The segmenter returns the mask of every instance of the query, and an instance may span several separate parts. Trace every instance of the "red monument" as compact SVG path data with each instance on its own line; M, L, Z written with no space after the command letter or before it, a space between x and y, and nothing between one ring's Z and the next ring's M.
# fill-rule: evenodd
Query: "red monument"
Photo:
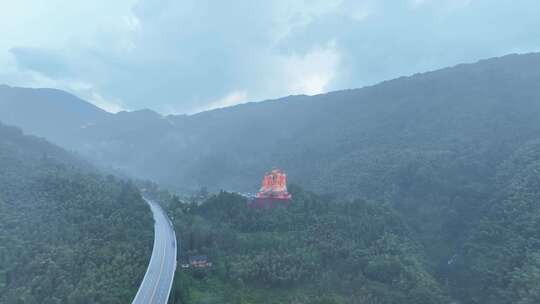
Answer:
M287 176L282 170L278 169L274 169L270 172L265 174L262 182L262 186L252 202L252 207L263 208L273 208L280 205L289 205L291 198L291 194L288 193L287 188Z

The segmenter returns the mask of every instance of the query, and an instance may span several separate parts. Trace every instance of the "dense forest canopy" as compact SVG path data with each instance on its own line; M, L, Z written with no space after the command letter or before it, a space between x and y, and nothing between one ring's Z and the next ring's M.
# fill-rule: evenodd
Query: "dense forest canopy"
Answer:
M191 115L163 116L149 110L110 114L101 112L70 95L60 95L77 105L71 120L28 120L23 112L33 110L16 103L35 102L56 106L57 91L47 91L47 98L41 98L40 91L0 86L0 120L14 118L11 122L34 134L45 136L96 161L135 176L149 178L170 189L184 191L206 186L212 192L220 189L254 192L264 171L276 166L286 169L290 180L315 195L298 190L293 207L262 214L244 208L245 201L237 195L224 193L211 198L200 206L165 199L187 254L205 253L216 262L215 268L203 273L177 273L174 301L182 304L204 299L210 303L251 301L292 300L302 303L355 303L359 301L370 303L434 303L450 301L467 304L530 304L540 302L540 210L539 206L540 138L540 53L503 57L388 81L374 86L313 96L292 96L272 101L253 103ZM11 138L3 143L4 164L12 185L0 195L5 207L11 194L23 191L29 182L46 181L55 187L62 185L59 196L70 198L70 187L83 187L78 184L55 182L56 178L73 181L85 180L82 200L93 195L96 185L107 184L108 193L135 192L128 184L118 181L106 182L97 175L73 171L69 164L75 160L50 146L45 154L31 155L35 149L21 149L14 138L23 138L10 128L2 137ZM141 200L134 200L136 213L143 210ZM34 159L32 168L22 165L27 157ZM71 133L67 137L55 132L68 127ZM277 295L276 290L290 285L285 293ZM58 158L70 160L60 166L55 163ZM39 194L44 200L56 196ZM205 290L209 286L215 287L216 293ZM5 274L0 282L11 282ZM32 144L41 145L37 139L31 139Z
M290 206L268 210L249 208L246 198L236 194L223 192L200 201L206 193L194 197L199 203L183 203L176 197L162 192L159 199L167 208L172 217L181 242L180 261L186 263L190 256L207 255L213 266L205 269L177 269L171 303L365 303L398 303L531 304L540 302L540 208L537 203L539 199L540 142L533 142L518 151L498 168L495 182L497 190L490 199L478 203L477 212L467 229L447 225L450 220L441 218L440 229L429 232L415 230L401 211L380 202L360 200L348 201L313 194L292 186L294 200ZM441 233L437 244L443 244L444 239L457 233L461 242L449 244L437 249L451 256L442 263L437 263L439 256L433 246L426 246L421 242L432 237L437 233ZM411 212L412 222L422 221L422 216ZM430 209L449 209L443 205L435 205Z
M468 236L461 249L455 253L455 268L450 268L449 276L457 294L471 303L485 303L504 304L508 303L531 304L540 302L540 165L540 141L536 140L525 145L514 153L509 159L500 165L495 181L495 193L482 207L482 215L476 226Z
M183 204L174 198L166 204L174 220L175 226L182 241L181 259L185 263L190 256L206 254L214 265L208 269L178 268L171 303L380 303L425 304L446 303L448 299L444 289L430 274L420 245L411 239L411 232L395 212L379 204L362 201L346 202L331 202L295 187L292 190L294 199L289 208L281 207L269 210L248 207L245 197L225 192L212 196L201 204Z
M190 115L176 115L162 116L149 110L122 112L114 115L98 111L80 99L53 91L0 87L0 119L80 152L89 157L137 176L151 179L176 190L187 190L207 186L210 190L228 189L238 191L255 191L260 175L273 166L286 168L291 180L313 191L343 195L354 198L359 195L394 201L408 185L399 179L410 171L414 174L419 163L429 163L434 177L450 176L446 187L462 188L469 183L481 183L484 176L491 176L495 164L504 160L520 145L536 137L540 130L540 93L537 88L540 81L540 53L512 55L387 81L374 86L313 96L292 96L270 101L252 103ZM34 107L35 104L48 105L52 114ZM417 176L406 179L416 183ZM66 98L71 106L65 108Z
M20 130L0 125L0 303L26 304L87 303L129 303L134 296L145 272L150 253L153 235L151 214L136 188L128 182L100 175L76 157L40 139L23 135Z

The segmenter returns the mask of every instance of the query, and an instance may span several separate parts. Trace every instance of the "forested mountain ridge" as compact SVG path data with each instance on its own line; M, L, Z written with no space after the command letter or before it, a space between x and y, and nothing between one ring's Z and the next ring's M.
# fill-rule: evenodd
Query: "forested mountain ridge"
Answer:
M412 232L413 238L423 244L429 265L438 281L450 286L450 293L462 302L479 304L488 297L495 303L536 303L537 257L538 240L536 198L536 167L540 154L536 143L540 138L540 53L501 57L384 82L374 86L313 96L292 96L272 101L252 103L190 115L162 116L148 110L106 115L75 131L74 140L66 138L60 143L104 164L121 169L133 175L152 179L174 189L185 190L204 186L241 191L256 191L263 172L274 166L286 169L290 181L315 192L329 194L345 201L358 198L388 206L397 211ZM44 130L36 128L36 134L49 137ZM512 248L510 253L500 248ZM0 104L0 121L3 112Z
M259 175L273 165L286 168L292 180L316 192L333 193L354 197L358 195L375 197L388 196L388 188L403 187L399 184L385 182L412 165L405 163L417 160L451 160L455 165L447 170L459 171L462 166L474 165L480 176L494 171L492 164L467 163L470 159L479 157L498 162L506 157L520 144L536 136L540 130L539 113L540 54L507 56L392 80L374 86L313 96L292 96L273 101L247 104L195 114L163 117L152 111L121 112L115 115L96 115L83 127L73 128L73 136L59 140L59 144L137 176L149 178L176 188L196 189L202 186L247 191L256 189ZM21 119L15 125L49 139L63 137L52 130L27 127L31 122ZM6 103L0 100L0 120L6 120Z
M432 304L449 302L445 287L436 281L426 265L421 245L411 239L411 232L401 218L390 208L378 203L361 201L349 202L334 202L304 191L297 187L290 187L294 197L289 207L266 210L246 207L246 198L236 194L223 192L212 196L200 204L182 204L175 198L162 201L169 211L183 244L179 259L186 262L189 256L204 254L208 256L213 265L208 268L178 268L170 303L176 304L215 303L262 303L267 304L290 303L307 304L315 303L342 304L359 303Z
M151 214L136 188L128 182L99 175L76 157L38 138L23 135L19 129L0 125L0 303L128 303L134 296L145 272L151 249L153 235Z
M86 165L84 160L72 154L57 146L48 143L45 139L28 135L24 135L22 130L18 128L6 126L0 123L0 138L2 145L3 153L9 153L10 158L15 158L21 161L25 160L32 162L42 158L50 158L60 163L67 165L82 167Z
M0 121L8 125L12 125L22 127L26 133L28 133L44 137L53 142L59 144L76 141L77 130L103 119L111 114L93 105L66 92L60 90L44 88L42 89L32 89L6 86L0 84Z
M470 300L466 303L485 303L504 304L508 303L531 304L540 302L540 228L540 149L540 140L533 140L519 149L506 161L498 167L496 177L496 192L482 207L482 217L453 259L456 267L451 267L449 275L454 286L456 294L460 294L462 298Z

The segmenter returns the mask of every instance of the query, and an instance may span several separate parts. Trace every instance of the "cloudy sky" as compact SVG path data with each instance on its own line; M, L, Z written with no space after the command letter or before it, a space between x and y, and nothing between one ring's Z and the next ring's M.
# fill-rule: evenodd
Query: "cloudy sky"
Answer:
M0 0L0 83L29 87L52 87L67 90L109 111L151 108L163 113L189 113L246 102L297 94L315 94L335 90L360 87L384 80L465 62L512 53L540 51L540 0L239 0L92 0Z

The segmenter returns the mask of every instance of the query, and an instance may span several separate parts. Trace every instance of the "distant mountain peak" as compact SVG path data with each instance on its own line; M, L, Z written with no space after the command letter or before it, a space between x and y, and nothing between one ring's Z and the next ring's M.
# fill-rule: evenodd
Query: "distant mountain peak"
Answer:
M0 85L0 120L6 124L22 127L26 133L45 137L55 143L68 146L71 148L74 146L66 144L75 141L77 137L74 132L82 127L101 121L113 114L107 112L84 100L79 98L72 94L58 89L42 88L28 88L14 87L6 85Z
M156 111L146 108L143 109L131 111L123 111L116 113L119 115L131 115L151 117L157 117L161 118L163 116Z

